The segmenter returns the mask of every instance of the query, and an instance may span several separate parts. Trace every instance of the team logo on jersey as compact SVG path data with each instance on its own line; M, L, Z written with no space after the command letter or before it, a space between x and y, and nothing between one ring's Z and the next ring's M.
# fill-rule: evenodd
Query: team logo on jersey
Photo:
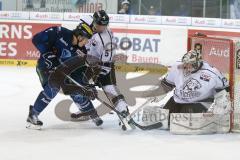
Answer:
M93 39L91 42L92 46L96 46L97 45L97 41Z
M181 90L180 91L181 94L183 99L190 99L195 98L200 96L200 92L198 91L202 86L199 81L193 78L191 78L187 80L183 85L183 89Z
M203 72L202 72L200 76L200 78L201 80L209 82L211 78L211 76L210 75Z
M64 48L61 55L61 59L62 57L63 59L71 57L71 52L69 50L65 49Z
M66 46L68 46L68 43L62 38L59 40Z
M224 77L223 76L222 81L225 87L228 83L228 81L226 77Z

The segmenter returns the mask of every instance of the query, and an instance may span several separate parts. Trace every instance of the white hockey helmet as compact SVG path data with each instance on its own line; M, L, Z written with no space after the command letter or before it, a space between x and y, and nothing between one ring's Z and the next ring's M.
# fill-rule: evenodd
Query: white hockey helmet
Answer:
M80 20L80 23L85 23L89 25L90 26L94 25L93 24L93 17L89 15L87 15L83 16Z

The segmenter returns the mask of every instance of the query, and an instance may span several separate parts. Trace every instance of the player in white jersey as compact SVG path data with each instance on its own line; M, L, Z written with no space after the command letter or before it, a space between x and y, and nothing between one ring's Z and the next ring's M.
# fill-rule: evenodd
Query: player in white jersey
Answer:
M161 82L162 86L164 86L165 90L168 91L174 89L174 94L166 104L163 109L169 109L169 113L197 113L208 112L210 105L205 104L212 104L216 95L224 93L229 92L229 85L227 80L218 69L211 66L206 62L202 60L200 52L196 50L191 50L183 56L182 61L177 63L171 67L170 71L168 72L166 76ZM226 103L228 100L226 97Z
M89 16L82 18L80 23L84 22L90 25L95 33L92 38L86 46L89 55L97 59L101 64L101 70L99 74L96 79L94 79L95 83L100 87L101 87L108 98L119 112L126 116L129 115L128 105L127 104L125 100L123 95L120 92L117 86L116 81L114 65L113 57L114 57L116 51L115 50L116 47L114 41L114 37L112 32L108 27L109 21L109 17L105 11L101 10L94 13L93 17ZM72 117L77 117L74 115L79 113L74 113L73 112Z

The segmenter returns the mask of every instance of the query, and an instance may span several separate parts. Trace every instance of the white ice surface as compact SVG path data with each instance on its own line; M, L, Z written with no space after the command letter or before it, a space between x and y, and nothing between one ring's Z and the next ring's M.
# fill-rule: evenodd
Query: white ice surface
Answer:
M187 135L173 135L166 131L155 130L153 131L147 131L135 130L131 132L123 132L117 125L118 122L116 116L112 115L103 116L104 124L101 128L96 127L90 122L64 122L58 119L54 113L54 105L62 99L66 98L62 95L57 96L46 110L41 114L40 118L45 123L42 131L29 130L25 129L25 122L28 112L28 106L33 103L41 88L34 68L0 67L0 156L0 160L46 160L50 159L65 160L70 160L74 159L83 160L131 160L151 159L170 160L236 160L240 159L239 153L240 143L240 134L195 135L191 136Z

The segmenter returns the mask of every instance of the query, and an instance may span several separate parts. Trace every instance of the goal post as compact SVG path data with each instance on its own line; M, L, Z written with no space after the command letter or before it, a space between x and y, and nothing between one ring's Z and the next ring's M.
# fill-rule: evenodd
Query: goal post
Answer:
M198 49L200 48L200 52L202 53L202 58L206 61L211 65L215 67L219 70L228 78L230 86L230 96L232 104L233 110L231 114L231 131L238 132L240 132L240 38L238 37L214 36L210 35L198 34L199 35L189 36L188 39L188 50L193 49ZM196 48L197 47L198 47L199 44L202 47Z

